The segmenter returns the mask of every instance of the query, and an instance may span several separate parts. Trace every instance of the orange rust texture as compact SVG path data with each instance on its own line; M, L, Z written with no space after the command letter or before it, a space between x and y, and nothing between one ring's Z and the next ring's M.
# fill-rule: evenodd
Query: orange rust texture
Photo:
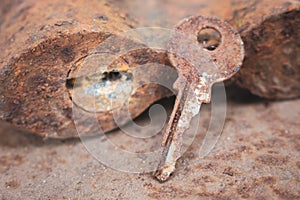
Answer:
M229 21L241 34L246 46L246 58L241 72L237 75L236 82L241 86L260 96L273 99L295 98L299 96L299 58L294 55L299 55L299 1L293 0L265 0L261 1L229 0L197 1L193 0L184 3L178 0L153 1L144 4L137 0L123 2L114 0L98 1L69 0L65 1L52 0L38 1L29 0L25 1L18 0L9 2L5 0L0 13L0 45L3 49L0 53L0 118L22 128L26 128L35 133L50 137L76 137L76 133L72 119L72 104L65 84L69 70L75 62L86 55L111 34L142 26L159 25L167 27L173 27L179 19L194 14L213 15ZM135 118L153 102L169 94L164 90L156 86L151 89L157 91L155 96L148 95L147 90L141 90L133 99L132 114ZM116 126L111 120L111 112L99 116L100 121L106 126L105 131L112 130ZM145 15L150 12L149 17L156 15L156 20L143 18L134 12L138 4ZM161 62L167 62L162 58Z
M198 14L216 16L227 21L240 33L242 38L245 43L246 57L242 67L240 71L235 78L235 83L242 87L251 91L252 93L268 99L286 99L295 98L300 96L300 58L299 60L300 48L299 44L300 38L300 2L293 0L255 0L251 1L245 0L228 0L196 1L192 0L187 2L182 2L177 4L172 1L167 1L163 4L161 10L166 10L168 14L164 14L166 20L164 23L171 28L179 20L186 16Z
M234 11L230 23L233 24L240 33L245 44L246 56L243 66L241 70L236 78L238 85L251 91L252 93L268 99L286 99L295 98L300 96L300 61L299 57L300 53L300 1L249 1L247 7L243 6L239 9Z
M123 14L115 11L112 4L102 1L92 1L88 3L84 1L51 1L38 2L32 1L26 1L10 10L5 16L5 20L1 25L1 46L6 47L0 52L1 64L0 111L0 117L20 127L28 129L43 136L62 138L76 136L76 133L72 118L72 103L65 85L68 73L76 61L85 56L111 34L130 29L134 26ZM131 114L135 118L152 103L169 93L164 89L153 86L148 86L136 94L137 101L133 99ZM110 111L99 115L104 131L108 131L116 127L114 123ZM150 96L149 90L155 91L155 96ZM166 55L160 59L165 62Z
M200 1L193 0L185 1L173 1L167 0L159 3L155 1L148 2L145 7L153 8L157 7L156 17L153 16L153 20L147 22L141 21L142 25L150 26L159 24L163 26L172 27L180 20L187 16L200 14L205 15L215 16L228 21L241 35L245 43L246 53L246 58L242 68L236 78L236 83L240 86L249 90L254 94L270 99L286 99L295 98L300 96L300 61L297 55L300 55L300 48L299 44L300 38L300 2L295 0L255 0L251 1L245 0L222 0ZM129 10L128 14L132 14L134 8L142 5L141 1L133 0L126 3L120 3L124 10ZM144 15L150 15L150 9L144 9L140 12L137 12L136 17L140 17Z

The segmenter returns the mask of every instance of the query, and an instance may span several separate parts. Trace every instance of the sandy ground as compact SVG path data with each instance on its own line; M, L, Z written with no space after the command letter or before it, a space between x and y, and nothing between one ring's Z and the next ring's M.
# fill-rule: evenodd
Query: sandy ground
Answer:
M237 92L228 99L227 116L223 133L216 146L210 154L196 164L192 162L197 148L191 146L178 163L178 169L168 182L162 184L156 181L149 173L133 174L117 171L102 164L90 155L79 139L61 140L44 139L16 129L1 121L0 138L0 199L152 199L240 199L244 198L259 199L300 199L300 100L295 100L280 102L267 102L242 93ZM201 112L200 133L204 131L209 119L209 106L204 106ZM124 142L121 130L110 133L110 138L119 143ZM143 141L135 144L135 148L152 144ZM195 141L202 139L201 133ZM159 140L154 141L159 145ZM143 117L137 120L143 121Z

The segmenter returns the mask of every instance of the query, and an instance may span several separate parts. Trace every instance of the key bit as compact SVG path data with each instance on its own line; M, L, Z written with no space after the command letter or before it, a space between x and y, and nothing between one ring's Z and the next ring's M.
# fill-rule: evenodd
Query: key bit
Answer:
M234 75L239 69L242 63L244 56L244 50L243 43L238 33L234 31L230 25L215 18L211 18L200 16L192 16L180 22L175 28L175 34L171 38L169 46L170 51L169 56L171 62L178 72L178 78L174 84L174 88L178 90L178 94L175 103L174 108L163 136L162 147L162 157L156 172L154 174L159 181L166 181L175 170L176 161L181 157L183 140L183 134L189 128L192 118L199 113L201 104L210 102L211 92L211 88L213 84L227 79ZM213 42L213 46L209 46L207 34L203 37L199 36L203 30L207 31L209 29L215 32L214 39L219 33L220 38L219 43ZM191 50L191 47L197 45L198 51Z

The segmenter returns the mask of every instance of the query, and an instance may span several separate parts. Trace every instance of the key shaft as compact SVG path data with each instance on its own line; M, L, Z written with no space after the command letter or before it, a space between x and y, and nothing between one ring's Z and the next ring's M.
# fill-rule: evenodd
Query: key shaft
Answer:
M169 120L168 125L164 133L163 138L162 144L163 148L162 153L162 159L158 168L155 174L156 178L160 181L166 181L169 177L174 171L177 160L181 157L182 153L183 139L183 135L186 130L190 128L190 123L193 117L199 113L201 105L203 100L208 95L206 90L203 89L207 87L204 85L197 86L186 81L179 91L176 100L173 111Z

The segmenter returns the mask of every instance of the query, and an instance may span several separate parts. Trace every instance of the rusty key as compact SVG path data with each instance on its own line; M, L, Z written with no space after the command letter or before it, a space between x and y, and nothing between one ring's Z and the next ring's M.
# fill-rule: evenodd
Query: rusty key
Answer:
M176 101L166 129L163 136L162 147L162 158L156 172L154 174L159 181L166 181L175 169L176 162L181 156L182 141L184 132L189 128L192 118L199 113L201 104L210 102L211 98L211 89L213 84L227 79L234 75L239 69L242 63L244 56L244 50L243 43L238 33L234 31L230 25L215 18L199 16L192 16L180 22L175 28L175 34L171 38L169 46L169 57L172 64L178 72L178 78L174 84L174 88L178 90Z

